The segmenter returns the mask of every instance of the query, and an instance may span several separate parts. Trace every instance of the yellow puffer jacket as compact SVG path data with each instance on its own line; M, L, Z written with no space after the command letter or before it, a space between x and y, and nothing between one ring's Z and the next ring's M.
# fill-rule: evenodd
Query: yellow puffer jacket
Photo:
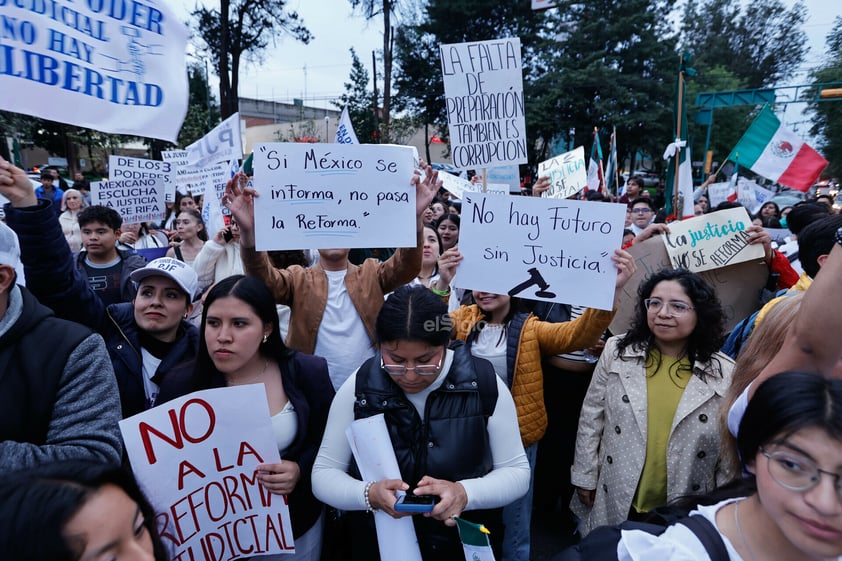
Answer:
M547 419L543 391L543 374L541 364L543 356L567 353L594 345L613 319L614 312L588 309L577 320L561 323L543 322L531 314L526 320L520 335L512 380L511 392L516 406L520 431L524 446L528 446L540 440L546 431ZM476 305L462 307L450 313L454 326L455 338L464 341L483 316Z

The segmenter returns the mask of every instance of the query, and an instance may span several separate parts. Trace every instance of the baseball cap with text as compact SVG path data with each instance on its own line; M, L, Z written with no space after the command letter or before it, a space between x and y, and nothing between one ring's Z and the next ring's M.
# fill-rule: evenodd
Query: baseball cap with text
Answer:
M169 278L175 282L182 290L190 296L191 302L195 296L198 286L198 280L197 275L192 266L176 259L167 257L162 257L149 262L145 267L133 271L130 276L131 280L137 283L151 276L164 276Z

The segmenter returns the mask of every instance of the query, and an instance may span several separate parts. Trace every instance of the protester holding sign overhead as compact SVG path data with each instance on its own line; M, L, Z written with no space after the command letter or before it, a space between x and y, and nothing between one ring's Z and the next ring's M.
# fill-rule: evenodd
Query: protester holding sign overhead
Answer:
M519 300L509 296L474 290L475 305L461 307L450 314L454 327L454 338L465 342L472 355L489 360L497 374L511 389L515 402L522 441L531 465L534 469L538 443L547 428L547 416L544 401L541 360L545 357L582 349L595 344L610 323L614 315L613 311L589 309L579 318L571 322L555 323L539 321L533 314L519 313ZM504 508L503 515L506 528L503 547L503 559L509 561L529 561L530 542L529 536L532 502L531 489L525 497ZM612 259L616 268L616 296L634 272L635 266L633 258L626 251L616 250ZM434 288L448 287L462 258L458 252L445 255L440 264L440 278Z
M718 351L723 338L724 312L712 288L696 274L683 269L665 269L647 278L638 289L639 296L631 329L625 334L609 339L597 365L582 408L571 480L578 489L570 507L582 518L580 530L584 536L597 526L619 523L630 517L635 518L680 496L705 493L732 477L720 466L718 418L719 405L730 383L734 362Z
M99 332L105 340L118 384L124 418L154 406L160 383L174 366L193 359L198 345L198 331L184 319L191 310L197 283L196 273L187 265L173 259L160 258L133 272L130 279L137 284L137 295L129 302L105 305L76 268L58 221L47 202L36 199L31 184L23 171L0 160L11 177L11 183L0 185L0 193L12 202L6 208L7 223L18 234L21 244L21 255L30 291L59 317L84 324Z
M287 496L295 543L296 554L279 556L278 559L318 561L321 552L323 521L323 505L312 496L310 476L334 393L324 359L289 350L281 339L278 318L272 295L261 280L236 274L220 281L209 291L205 299L202 317L199 351L194 365L181 370L163 383L160 398L161 403L196 390L256 383L264 385L274 432L282 459L280 463L259 466L257 478L266 489L275 494Z
M400 248L384 263L369 258L359 267L348 262L349 249L319 249L320 261L311 268L292 266L284 270L274 269L266 253L255 251L254 197L259 196L255 190L247 186L247 177L240 173L228 182L223 202L230 210L240 227L240 243L245 271L263 280L270 288L277 303L290 305L291 313L287 345L297 350L325 357L328 362L334 388L338 388L355 367L373 354L374 324L385 295L416 277L420 271L423 245L423 226L421 218L438 189L437 173L429 166L424 166L424 176L416 174L411 178L416 194L416 247Z

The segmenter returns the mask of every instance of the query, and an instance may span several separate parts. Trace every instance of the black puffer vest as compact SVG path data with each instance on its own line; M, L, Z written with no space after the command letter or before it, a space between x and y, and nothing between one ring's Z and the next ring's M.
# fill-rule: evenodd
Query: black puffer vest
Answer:
M356 377L355 420L383 413L403 480L413 488L424 475L451 481L480 477L490 472L493 466L487 431L487 419L493 413L497 398L497 380L491 364L484 360L472 357L467 347L462 344L455 349L452 365L441 386L428 396L423 420L404 393L380 367L379 353L361 365ZM464 558L457 531L432 518L416 515L413 519L423 559L427 561ZM355 532L354 559L373 561L379 558L372 516L353 512ZM483 523L492 530L492 538L502 538L500 509L464 512L464 518ZM354 464L352 474L359 476Z

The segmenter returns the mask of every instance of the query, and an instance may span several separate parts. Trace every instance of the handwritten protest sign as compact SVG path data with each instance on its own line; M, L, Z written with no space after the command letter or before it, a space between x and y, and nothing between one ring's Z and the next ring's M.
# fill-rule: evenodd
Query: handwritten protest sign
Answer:
M756 308L761 290L767 282L769 270L764 262L750 261L699 273L701 277L713 287L723 307L727 332L731 330L738 321L751 314ZM627 251L635 258L636 271L622 289L618 302L618 310L608 329L615 335L625 333L630 328L638 300L638 288L641 282L653 274L665 268L670 268L671 264L663 241L657 237L640 242L635 242Z
M611 310L616 279L616 270L611 259L614 250L620 247L625 216L625 205L548 199L533 197L502 197L479 193L466 193L463 203L459 247L464 258L452 283L456 286L531 299L568 303Z
M127 187L133 186L133 181L152 178L162 178L166 199L173 202L175 193L174 172L172 164L167 162L145 159L111 155L109 159L108 169L109 183L116 186L117 184Z
M158 221L164 219L166 207L165 183L159 176L141 179L95 182L91 183L91 199L93 205L101 205L116 210L120 215L124 223L129 224L151 221Z
M669 224L670 234L664 234L662 238L673 266L684 268L697 272L723 267L727 265L751 260L762 259L765 254L762 244L748 244L749 233L744 230L752 225L746 210L741 207L716 212Z
M159 138L174 142L187 112L188 92L185 55L189 30L171 11L167 2L152 0L74 2L69 0L0 2L0 93L0 109L12 111L107 132Z
M442 187L451 193L459 199L463 198L465 193L472 192L483 192L483 187L482 183L475 183L461 178L443 171L439 171L438 177L442 180ZM486 192L491 193L508 195L510 192L508 184L488 183L485 185Z
M294 542L288 508L284 499L267 491L257 480L256 468L259 464L280 462L280 458L272 428L264 384L201 390L121 421L120 428L135 477L153 506L163 542L174 550L172 560L225 560L251 556L294 552Z
M318 248L414 247L416 243L415 187L411 183L414 168L412 148L398 146L279 143L256 144L254 155L254 185L260 195L255 201L255 225L257 250Z
M746 178L740 177L737 184L737 196L738 202L746 208L751 215L756 214L760 209L764 202L770 199L774 196L773 192L761 186L755 182Z
M551 183L549 190L545 192L543 196L548 198L565 199L577 193L587 186L588 180L584 154L584 147L580 147L540 163L538 167L538 177L549 176Z
M470 169L507 164L527 163L527 144L525 126L520 39L515 38L441 45L440 50L453 164L458 169Z
M169 163L173 166L174 176L174 181L176 188L180 193L185 194L192 192L203 192L196 190L204 188L202 176L202 168L197 168L189 166L189 152L186 150L171 150L162 152L162 160Z
M470 181L449 173L443 171L439 171L438 176L441 181L442 179L442 187L459 199L462 199L465 191L475 191L475 186Z
M243 155L242 138L240 127L239 113L237 112L218 125L203 137L185 148L188 153L188 165L197 168L224 161L237 160L242 159Z
M711 183L707 188L710 208L714 208L723 202L730 200L736 200L736 195L735 186L729 182Z

